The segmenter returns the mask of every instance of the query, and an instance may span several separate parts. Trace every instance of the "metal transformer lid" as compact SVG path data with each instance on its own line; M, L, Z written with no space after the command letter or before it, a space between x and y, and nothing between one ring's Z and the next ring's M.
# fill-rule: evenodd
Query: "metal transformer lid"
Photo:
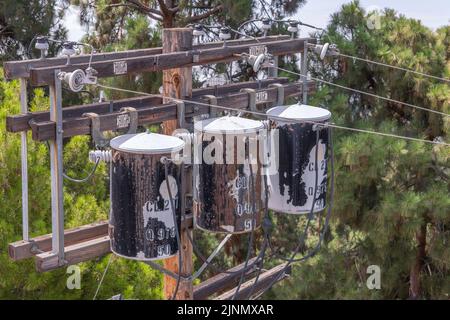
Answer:
M325 121L331 118L331 114L328 110L321 108L307 105L299 104L295 104L288 106L277 106L270 109L266 112L269 117L274 116L282 118L312 121Z
M162 154L180 151L184 148L185 143L182 139L172 136L146 132L147 133L131 134L126 134L113 138L110 142L110 147L118 151L141 154Z
M262 129L264 126L262 122L240 117L232 116L225 116L223 117L208 119L196 122L194 127L196 131L199 131L207 133L222 134L236 134L255 133Z

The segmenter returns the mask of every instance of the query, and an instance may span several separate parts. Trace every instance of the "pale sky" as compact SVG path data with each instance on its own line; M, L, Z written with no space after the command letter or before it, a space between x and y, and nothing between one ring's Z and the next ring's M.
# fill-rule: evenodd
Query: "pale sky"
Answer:
M450 0L429 0L425 1L411 0L360 0L361 4L365 8L377 7L381 9L387 7L392 8L408 17L421 20L423 24L431 28L435 29L439 27L450 23ZM305 6L304 5L294 17L306 23L312 24L321 27L325 27L329 20L331 14L338 11L342 4L350 2L352 0L308 0ZM66 28L68 29L68 40L79 40L84 35L85 31L79 24L77 8L71 7L67 12L64 20ZM310 30L305 29L301 34L302 36L306 35L305 32Z

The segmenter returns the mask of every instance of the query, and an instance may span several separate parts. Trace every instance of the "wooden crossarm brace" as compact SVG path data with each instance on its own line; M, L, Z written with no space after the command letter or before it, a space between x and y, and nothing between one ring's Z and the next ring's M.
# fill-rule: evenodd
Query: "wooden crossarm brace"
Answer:
M133 74L143 72L152 72L184 67L234 61L241 59L237 54L249 51L253 44L229 45L227 47L198 50L183 51L166 53L117 60L110 60L95 62L91 63L91 67L97 71L97 78L116 76L126 74ZM274 56L297 53L303 51L305 39L293 39L277 41L266 41L262 37L257 46L265 46L270 54ZM30 70L30 83L35 86L41 86L48 85L53 83L54 67L44 67ZM71 72L77 69L86 69L88 64L72 64L59 67L61 72ZM309 43L316 40L308 38ZM119 64L120 68L115 67ZM120 69L120 73L116 70Z
M284 273L283 271L286 264L281 264L261 274L254 290L252 289L256 278L249 280L241 285L240 289L235 298L239 300L243 299L247 299L248 295L253 291L253 294L256 294L267 288L268 284L269 286L278 276L277 282L278 282L288 277L291 272L291 267L288 267ZM236 291L236 287L226 292L215 298L215 300L228 300L232 299ZM279 274L282 273L282 275Z
M105 114L118 111L124 107L131 107L138 109L162 104L162 98L155 96L140 96L131 98L74 106L67 106L63 108L63 119L80 117L83 113L92 112L99 114ZM284 84L288 82L287 78L282 77L280 78L265 79L257 82L254 81L229 84L222 86L216 86L198 89L193 89L193 97L199 97L203 95L223 95L239 91L240 88L259 88L257 87L265 88L269 85L278 82ZM15 115L8 115L6 119L6 128L8 132L18 132L31 130L30 122L35 123L49 121L49 111L40 111L38 112L26 113Z
M65 65L67 61L67 57L51 57L53 58L12 61L5 62L3 66L6 80L11 80L21 78L29 78L31 69L51 67L57 69ZM92 57L92 62L98 62L110 60L116 60L141 57L163 53L161 47L157 47L155 48L150 48L113 52L95 53ZM72 64L83 65L88 65L90 58L90 54L88 54L70 57ZM209 43L194 45L193 48L199 50L223 47L223 42L213 42ZM256 44L257 40L247 38L243 39L231 40L227 42L232 45L249 44ZM264 38L266 42L289 39L290 37L286 35L282 35L280 36L271 36Z
M147 108L138 109L138 125L158 124L164 121L177 119L177 104L172 102L164 105L160 105ZM85 117L77 117L63 121L63 131L64 137L69 137L90 134L91 130L91 120ZM218 105L223 106L233 106L233 108L241 109L244 111L248 108L249 102L249 97L247 93L236 93L218 97ZM34 140L41 141L52 139L55 133L55 123L50 121L31 123L33 133L32 136ZM200 105L195 103L185 102L185 117L190 118L204 114L209 113L210 106L204 104ZM117 119L118 113L101 114L99 117L101 119L100 130L117 130ZM285 97L290 97L302 95L302 83L285 84ZM273 103L277 101L278 91L277 87L259 90L258 92L264 91L267 92L267 100L262 103ZM313 91L315 88L315 83L310 81L309 86L309 90ZM206 102L200 98L192 98L193 101Z

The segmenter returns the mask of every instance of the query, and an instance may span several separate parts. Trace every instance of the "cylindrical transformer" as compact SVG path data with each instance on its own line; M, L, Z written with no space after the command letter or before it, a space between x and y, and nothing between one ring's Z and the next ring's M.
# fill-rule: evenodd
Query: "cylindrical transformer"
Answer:
M175 255L178 251L173 214L165 174L165 165L161 159L170 159L183 148L185 143L180 138L147 132L136 134L127 134L116 137L110 141L112 152L110 191L111 203L109 230L112 252L121 257L144 261L163 259ZM180 167L170 160L168 164L168 180L179 226L181 216L179 203Z
M292 214L303 214L311 212L318 212L324 209L326 205L327 171L328 145L328 127L321 126L315 124L327 123L331 116L330 112L325 109L306 105L297 104L289 106L279 106L269 109L267 113L272 125L269 156L270 170L268 174L269 196L268 207L277 212ZM317 183L316 200L312 209L316 182L316 174L315 165L316 148L318 148L317 157L318 176ZM298 123L290 122L284 122L281 118L300 121ZM317 133L319 137L318 144L316 144Z
M258 121L232 116L226 116L196 122L194 126L194 168L193 172L194 206L194 216L195 226L203 230L219 233L245 233L257 229L261 223L261 214L264 204L262 200L262 166L260 153L265 132L263 124Z

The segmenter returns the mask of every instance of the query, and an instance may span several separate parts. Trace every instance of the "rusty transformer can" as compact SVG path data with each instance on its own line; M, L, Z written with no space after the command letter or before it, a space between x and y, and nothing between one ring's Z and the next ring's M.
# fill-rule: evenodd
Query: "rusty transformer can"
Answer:
M226 116L196 122L194 126L194 163L193 178L194 200L194 220L196 228L217 233L247 233L260 227L261 221L261 213L263 209L262 192L262 168L259 153L261 148L259 143L260 137L264 130L263 124L259 121L233 116Z
M184 148L184 142L176 137L147 132L145 133L121 135L111 140L110 144L112 151L110 189L111 207L110 211L109 232L112 252L119 256L130 259L145 261L162 259L174 256L178 252L173 215L165 175L165 165L161 161L162 156L169 158ZM179 188L180 182L179 178L180 168L171 161L168 168L168 180L175 205L178 227L180 223Z
M313 203L316 174L315 169L315 152L318 147L318 175L316 199L312 212L318 212L324 209L326 205L327 171L328 147L328 128L319 125L329 121L331 114L328 110L306 105L297 104L288 106L277 106L268 110L267 114L272 123L272 130L277 130L278 141L270 141L270 160L271 166L276 163L277 172L272 172L268 177L269 191L269 198L268 205L270 209L280 213L297 214L305 214L311 211ZM318 146L316 144L316 130L318 130L319 138ZM300 121L297 123L285 121L281 118Z

